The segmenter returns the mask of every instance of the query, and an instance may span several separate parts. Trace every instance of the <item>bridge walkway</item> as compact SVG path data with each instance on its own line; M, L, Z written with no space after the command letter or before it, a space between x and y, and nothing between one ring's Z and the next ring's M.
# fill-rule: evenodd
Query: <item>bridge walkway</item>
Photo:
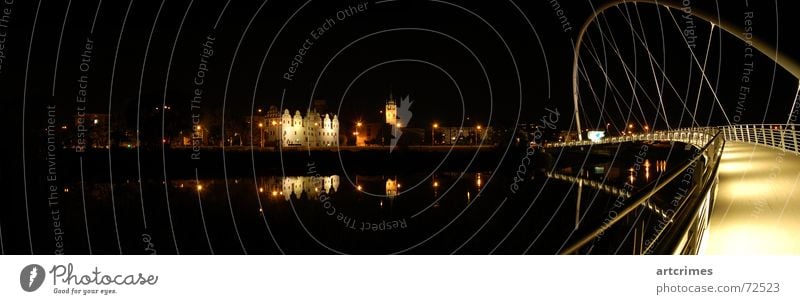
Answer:
M717 197L710 219L710 225L701 247L700 254L723 255L800 255L800 176L800 155L788 151L755 144L727 141L723 152L719 169L719 185Z

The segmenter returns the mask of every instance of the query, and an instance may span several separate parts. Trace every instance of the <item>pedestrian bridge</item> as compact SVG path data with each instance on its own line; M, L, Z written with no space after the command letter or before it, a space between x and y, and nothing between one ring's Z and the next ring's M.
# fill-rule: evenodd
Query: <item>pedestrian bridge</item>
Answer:
M650 199L690 168L695 161L703 165L694 168L696 183L678 209L670 213L669 220L653 241L645 241L642 232L628 231L635 239L633 247L636 254L662 253L684 254L739 255L800 255L800 238L795 236L800 230L800 191L795 191L800 181L800 148L798 144L800 125L775 125L741 125L682 129L604 138L598 141L576 141L546 144L547 149L572 147L581 148L596 145L643 141L672 141L689 143L700 149L698 156L676 169L666 172L659 182L630 195L626 206L615 219L587 233L561 252L567 254L590 252L593 241L605 232L622 222L629 221L635 210L654 207ZM627 222L626 226L638 227Z

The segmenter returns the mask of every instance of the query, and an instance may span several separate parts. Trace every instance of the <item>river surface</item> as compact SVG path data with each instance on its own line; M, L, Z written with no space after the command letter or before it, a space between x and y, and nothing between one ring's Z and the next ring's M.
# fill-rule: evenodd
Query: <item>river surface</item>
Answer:
M226 177L222 174L163 179L156 176L137 180L135 176L117 176L112 180L71 180L63 183L57 206L58 222L51 215L54 207L32 206L31 232L36 252L47 253L63 247L63 252L79 254L211 254L313 254L336 253L358 254L371 253L554 254L596 226L614 209L614 202L628 193L656 180L673 165L685 161L690 154L683 146L647 145L647 152L642 154L642 142L620 146L609 146L593 151L567 150L538 151L533 155L525 155L525 150L513 151L517 156L504 159L494 170L472 169L461 171L440 171L424 168L380 173L380 164L370 164L372 170L336 170L318 173L313 165L305 168L306 174L239 175ZM607 236L603 253L629 253L626 237ZM12 223L4 223L4 228L17 223L21 233L12 236L5 230L6 244L25 243L24 217ZM56 221L60 230L52 229Z

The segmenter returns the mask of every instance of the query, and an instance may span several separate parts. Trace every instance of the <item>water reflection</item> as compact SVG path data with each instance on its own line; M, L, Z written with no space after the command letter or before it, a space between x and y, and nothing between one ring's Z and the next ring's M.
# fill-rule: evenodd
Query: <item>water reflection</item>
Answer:
M622 187L618 187L608 183L604 183L600 181L557 173L548 173L547 176L552 179L563 181L575 184L578 184L578 189L577 198L578 210L580 209L581 197L581 193L584 191L583 186L601 191L611 197L619 197L627 200L631 197L631 193ZM650 200L647 201L641 205L662 218L667 218L668 213ZM577 226L577 220L576 222L576 228Z
M397 196L398 192L398 189L399 185L395 179L390 178L386 180L385 192L387 197L391 199Z
M304 196L311 200L318 200L321 193L333 193L337 191L340 183L340 179L338 175L333 175L329 176L321 176L317 177L313 176L266 177L261 179L261 186L270 190L270 195L275 196L282 195L285 200L290 200L293 194L297 198Z

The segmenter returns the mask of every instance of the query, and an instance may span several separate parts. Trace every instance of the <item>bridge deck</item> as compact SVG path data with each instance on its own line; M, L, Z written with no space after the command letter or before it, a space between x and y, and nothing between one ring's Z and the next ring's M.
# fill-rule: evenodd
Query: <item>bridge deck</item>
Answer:
M705 254L740 255L763 254L800 254L800 189L800 157L793 153L763 146L729 141L726 144L719 170L719 192L710 220L710 228L704 242L701 252Z

